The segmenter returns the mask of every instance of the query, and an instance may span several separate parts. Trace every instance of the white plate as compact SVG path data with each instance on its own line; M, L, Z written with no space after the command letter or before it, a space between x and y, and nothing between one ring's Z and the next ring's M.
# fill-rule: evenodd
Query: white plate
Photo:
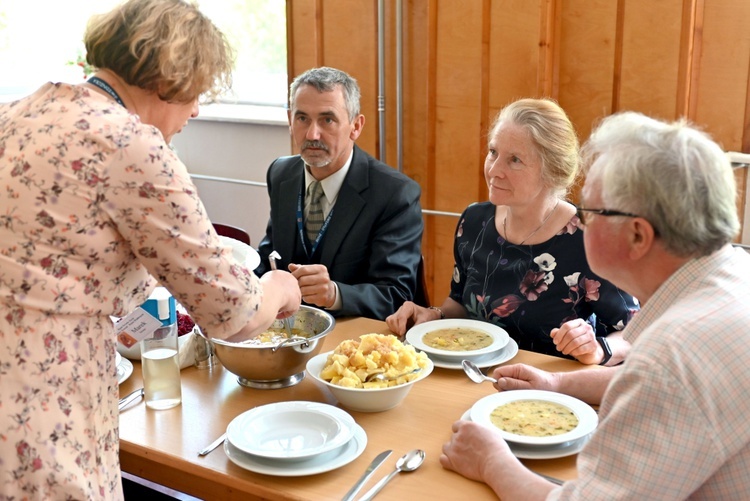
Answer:
M355 421L346 411L330 405L316 402L300 401L293 401L268 404L254 408L239 415L230 422L227 428L227 439L237 448L243 452L264 458L298 460L327 452L342 446L352 438Z
M598 424L598 416L592 407L580 400L565 394L539 390L515 390L492 394L477 401L471 408L471 419L479 424L498 431L506 441L521 445L540 446L558 445L577 440L586 436L593 432ZM579 421L578 426L569 432L554 436L536 437L519 435L506 432L498 428L491 422L490 414L496 407L511 402L525 400L540 400L559 404L569 408L575 414Z
M257 251L252 247L238 240L228 237L219 235L219 237L225 245L232 247L234 257L238 261L245 264L246 267L250 270L254 270L260 263L260 257Z
M509 447L514 456L520 459L552 459L564 457L579 453L592 436L592 433L586 436L574 441L552 446L525 446L508 442ZM471 421L470 414L471 410L469 409L462 415L461 420Z
M417 349L426 353L452 359L463 359L495 352L505 347L510 338L505 330L491 323L476 320L464 319L444 319L425 322L414 326L406 332L406 341ZM439 329L456 328L459 327L469 328L483 331L492 336L493 341L489 346L480 349L463 351L451 351L434 348L424 343L422 338L428 333Z
M134 368L132 362L126 358L122 358L120 362L117 367L118 385L123 383L125 381L132 375Z
M508 361L515 357L519 350L518 344L511 338L506 346L497 352L481 356L467 358L472 361L480 368L487 368L495 366ZM435 367L459 370L463 370L461 360L446 359L433 355L428 354Z
M341 447L320 455L294 462L260 457L245 453L238 449L227 439L224 443L224 450L228 458L236 465L253 472L269 475L291 477L313 475L337 469L353 461L362 454L367 444L367 436L363 428L355 423L353 438Z

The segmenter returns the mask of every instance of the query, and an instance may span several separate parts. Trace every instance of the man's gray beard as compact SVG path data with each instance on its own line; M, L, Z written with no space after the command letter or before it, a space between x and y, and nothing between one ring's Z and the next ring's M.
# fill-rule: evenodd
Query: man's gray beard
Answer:
M308 161L308 160L303 154L302 156L304 163L312 168L322 168L328 166L332 161L329 157L329 159L320 160L313 162Z

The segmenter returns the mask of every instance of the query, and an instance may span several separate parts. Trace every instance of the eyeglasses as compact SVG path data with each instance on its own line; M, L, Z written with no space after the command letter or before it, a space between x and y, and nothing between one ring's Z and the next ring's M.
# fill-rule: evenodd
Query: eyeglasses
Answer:
M595 209L576 207L576 215L579 219L582 225L586 225L588 223L587 218L584 214L587 212L603 216L611 216L634 217L642 217L635 214L615 210L603 209Z

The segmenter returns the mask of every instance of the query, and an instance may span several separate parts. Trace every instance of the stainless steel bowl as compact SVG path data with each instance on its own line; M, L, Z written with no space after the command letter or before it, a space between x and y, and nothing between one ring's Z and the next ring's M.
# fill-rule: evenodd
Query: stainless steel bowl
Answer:
M303 380L305 376L305 367L308 360L321 351L324 337L335 327L335 320L329 313L313 307L302 305L296 314L291 317L292 327L313 334L308 338L294 338L275 345L256 345L229 342L218 339L210 339L215 355L226 369L238 376L238 383L244 386L263 389L274 389L292 386ZM284 330L284 325L281 320L276 320L270 328Z

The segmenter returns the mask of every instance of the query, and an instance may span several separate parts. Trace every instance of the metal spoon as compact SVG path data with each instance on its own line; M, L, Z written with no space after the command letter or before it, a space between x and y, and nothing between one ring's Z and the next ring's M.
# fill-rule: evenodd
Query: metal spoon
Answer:
M275 250L270 253L268 257L271 270L277 270L276 260L281 259L280 254ZM282 321L287 334L288 338L294 337L292 331L292 326L290 317L285 317Z
M368 375L365 379L365 382L386 381L395 380L403 376L419 372L423 369L420 367L418 367L413 370L394 376L389 377L384 373L377 373Z
M411 472L417 469L423 462L425 458L425 452L419 449L415 449L408 452L398 459L395 470L375 484L359 501L370 501L397 473L404 472Z
M476 383L481 383L485 381L489 381L493 383L498 383L497 379L487 376L472 362L468 360L462 360L462 366L464 371L471 380Z

